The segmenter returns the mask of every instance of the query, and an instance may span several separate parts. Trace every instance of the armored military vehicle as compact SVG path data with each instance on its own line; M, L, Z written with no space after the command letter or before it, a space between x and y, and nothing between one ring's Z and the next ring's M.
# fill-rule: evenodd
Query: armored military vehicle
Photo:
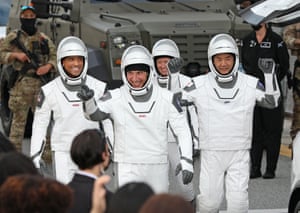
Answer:
M202 70L208 70L207 53L207 48L210 38L217 33L226 32L231 34L239 41L250 29L249 25L243 22L241 18L237 16L236 6L233 0L165 0L161 1L155 0L112 0L108 1L102 0L31 0L37 10L39 19L38 24L39 29L49 35L56 44L64 37L68 35L72 35L80 37L86 44L89 48L89 73L97 78L107 82L111 89L121 84L121 77L120 66L122 53L129 46L135 44L140 44L145 46L151 50L152 45L158 40L162 38L170 38L176 42L185 61L185 64L192 63L200 63ZM7 106L8 96L8 92L6 88L6 79L7 75L3 69L1 75L1 110L0 112L2 123L6 133L8 133L11 119L11 114ZM7 28L7 32L19 27L19 20L18 16L22 5L26 5L31 1L27 0L12 0Z

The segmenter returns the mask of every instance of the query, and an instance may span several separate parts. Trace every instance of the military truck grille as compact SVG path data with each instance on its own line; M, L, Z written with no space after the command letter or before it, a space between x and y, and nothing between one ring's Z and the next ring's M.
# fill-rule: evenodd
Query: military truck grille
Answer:
M185 59L185 64L192 62L196 62L200 63L201 67L201 71L205 71L208 70L207 51L208 45L210 40L213 36L214 35L205 34L201 35L169 35L163 36L159 35L159 36L152 35L152 46L157 41L163 38L168 38L173 40L177 45L180 51L181 57Z

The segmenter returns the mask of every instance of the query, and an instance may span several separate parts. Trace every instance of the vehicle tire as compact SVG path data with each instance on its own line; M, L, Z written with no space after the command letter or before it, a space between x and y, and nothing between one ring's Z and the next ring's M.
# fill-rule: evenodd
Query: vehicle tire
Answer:
M296 207L295 205L294 213L300 213L300 201L298 201Z
M8 106L9 97L8 78L9 72L6 65L1 65L0 70L0 117L3 130L6 136L9 136L10 132L10 129L12 121L13 114L10 110ZM25 129L24 137L31 137L32 125L33 119L33 115L31 111L29 111Z
M6 66L5 65L1 65L0 82L0 99L1 103L0 108L0 117L3 130L6 136L8 136L10 132L10 128L12 120L12 112L9 110L8 105L9 96L8 81L8 74L6 70Z

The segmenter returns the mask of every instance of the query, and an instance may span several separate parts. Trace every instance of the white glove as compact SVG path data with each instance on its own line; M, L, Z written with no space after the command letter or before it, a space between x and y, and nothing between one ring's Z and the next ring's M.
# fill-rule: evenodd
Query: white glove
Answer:
M34 164L37 169L40 169L41 165L40 163L41 159L41 155L37 155L39 156L36 156L32 159Z

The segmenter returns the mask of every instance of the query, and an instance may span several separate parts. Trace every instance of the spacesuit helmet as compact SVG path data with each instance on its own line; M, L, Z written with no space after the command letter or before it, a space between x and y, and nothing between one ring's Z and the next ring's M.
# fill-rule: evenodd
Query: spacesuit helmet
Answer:
M134 96L139 96L147 94L147 92L151 89L152 85L153 73L153 63L152 56L150 53L144 46L140 45L132 45L127 48L122 55L121 64L122 80L123 78L124 85L126 85L129 90L130 94ZM148 72L148 76L146 81L142 88L135 88L131 86L127 79L126 72L130 67L145 67L144 71Z
M152 54L154 62L155 68L155 69L159 83L167 83L168 81L168 76L163 76L159 71L156 64L156 60L161 57L179 58L180 57L180 53L178 48L176 44L173 40L169 39L160 39L162 40L158 40L154 45L152 49Z
M68 36L60 41L60 42L57 49L57 64L59 73L64 83L70 86L74 86L81 85L85 80L87 72L88 66L88 54L87 49L85 45L82 40L77 37L72 36ZM79 76L73 77L69 76L68 74L63 66L62 61L65 57L69 57L67 56L82 56L84 59L84 63L82 71Z
M212 38L209 44L208 49L208 61L210 70L216 75L216 77L217 81L222 82L229 82L233 80L237 73L239 65L239 53L237 45L235 41L230 35L226 34L218 34ZM218 54L222 54L223 53L233 54L235 57L234 63L233 67L229 73L225 74L221 74L216 68L213 62L213 57Z

